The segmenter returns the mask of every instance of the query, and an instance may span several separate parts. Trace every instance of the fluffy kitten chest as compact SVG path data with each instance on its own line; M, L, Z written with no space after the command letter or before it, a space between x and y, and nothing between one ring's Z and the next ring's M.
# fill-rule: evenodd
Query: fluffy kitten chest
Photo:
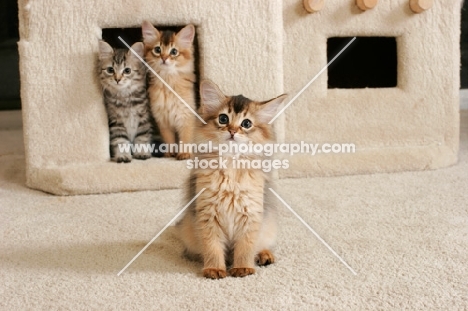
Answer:
M215 171L203 177L208 181L204 192L204 196L208 201L205 206L209 209L204 211L212 217L214 217L228 239L235 239L235 236L249 228L249 223L253 222L257 223L261 221L263 213L263 196L264 180L262 174L247 170L234 170Z
M130 107L127 118L125 118L124 124L127 131L128 137L131 142L133 142L136 136L139 123L138 110L134 107Z
M128 138L130 142L133 142L136 136L140 120L140 107L129 104L120 105L120 109L116 109L116 113L118 114L118 119L120 119L124 126L127 133Z
M108 114L112 116L112 118L116 120L118 125L124 125L128 138L132 143L136 136L139 124L146 112L146 97L142 95L142 98L137 98L129 96L124 96L122 93L117 96L106 96L106 107Z
M167 86L157 78L154 77L150 83L149 92L152 96L153 102L157 109L166 109L170 108L177 109L184 113L187 108L173 92L167 88ZM195 78L193 74L161 74L161 76L168 85L190 106L194 109L194 86Z

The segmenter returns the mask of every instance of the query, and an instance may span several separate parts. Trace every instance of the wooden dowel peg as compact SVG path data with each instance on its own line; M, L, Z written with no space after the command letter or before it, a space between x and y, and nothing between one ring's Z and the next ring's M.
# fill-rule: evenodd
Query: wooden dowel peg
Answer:
M312 13L318 12L319 11L323 8L324 4L324 0L303 0L303 5L307 12Z
M415 13L421 13L431 8L433 4L433 0L410 0L410 9Z
M356 4L360 9L364 11L374 8L377 4L378 0L356 0Z

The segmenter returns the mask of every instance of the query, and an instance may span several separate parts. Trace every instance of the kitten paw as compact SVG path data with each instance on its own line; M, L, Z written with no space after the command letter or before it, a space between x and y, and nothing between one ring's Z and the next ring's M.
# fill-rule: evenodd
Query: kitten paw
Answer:
M129 154L121 154L116 156L115 156L112 160L118 163L127 163L131 162L132 158L133 157Z
M207 268L203 269L203 276L206 278L216 279L225 278L227 275L226 271L221 269L210 268Z
M190 153L178 153L176 157L177 160L181 160L190 159L191 155Z
M144 160L151 158L151 154L149 153L135 153L137 154L133 154L133 158L135 159Z
M171 153L164 153L164 155L162 155L166 158L175 157L175 154Z
M244 277L255 273L255 269L253 268L231 268L229 271L230 275L234 277Z
M265 266L274 263L275 261L274 255L268 250L263 250L259 252L255 258L255 262L260 266Z

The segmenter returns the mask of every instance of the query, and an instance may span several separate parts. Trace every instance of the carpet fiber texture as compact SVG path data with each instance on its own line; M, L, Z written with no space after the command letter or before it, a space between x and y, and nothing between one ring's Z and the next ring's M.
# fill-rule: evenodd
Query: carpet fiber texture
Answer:
M242 278L228 278L215 281L201 277L201 265L182 258L182 245L175 237L173 227L169 227L120 277L116 274L166 225L183 206L182 190L169 190L74 196L56 196L29 189L25 184L25 160L21 129L10 126L8 130L0 130L0 300L0 310L459 310L468 308L468 206L468 112L463 112L461 120L461 139L459 163L443 170L303 179L283 179L279 181L279 194L357 272L356 277L341 263L318 240L287 208L280 209L280 224L279 239L276 251L277 263L265 268L258 268L255 275Z

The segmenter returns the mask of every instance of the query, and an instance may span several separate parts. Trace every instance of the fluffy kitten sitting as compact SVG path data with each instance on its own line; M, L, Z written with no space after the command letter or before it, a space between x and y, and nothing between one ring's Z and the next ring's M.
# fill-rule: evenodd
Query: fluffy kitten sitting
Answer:
M202 258L204 264L203 273L205 277L214 279L223 278L227 275L226 266L232 265L229 271L231 276L241 277L255 273L254 265L268 265L275 261L271 249L275 242L276 234L276 207L270 202L269 177L260 169L237 169L232 166L233 158L250 160L262 158L259 154L238 154L223 154L223 159L227 161L227 168L207 169L195 168L192 175L189 195L193 198L202 188L206 188L191 206L177 226L179 235L185 245L185 252L189 257ZM225 97L215 84L209 81L203 81L200 86L201 103L200 112L207 124L201 124L195 131L195 142L200 143L212 142L214 146L231 142L239 144L245 143L262 144L273 142L273 128L267 123L273 118L286 95L264 102L256 102L242 96ZM200 159L219 159L218 152L195 155Z
M133 159L131 152L127 152L119 149L119 145L126 146L151 143L152 134L151 115L149 110L146 86L146 68L142 62L130 51L125 49L114 49L106 42L100 40L99 45L100 52L99 55L99 76L103 91L105 104L108 116L110 136L110 151L112 160L118 162L129 162ZM143 150L133 153L133 158L144 160L151 157L151 152ZM137 42L131 48L141 56L143 56L143 43Z
M172 31L158 31L150 22L146 21L142 23L142 31L145 47L145 60L160 77L195 111L195 104L194 84L196 80L194 72L193 45L195 33L194 25L188 25L176 33ZM158 125L164 143L169 144L177 143L176 139L185 143L192 142L192 133L194 121L194 115L155 75L151 74L148 89L152 113ZM190 153L184 153L180 148L176 158L181 160L190 158ZM168 153L164 156L174 156Z

